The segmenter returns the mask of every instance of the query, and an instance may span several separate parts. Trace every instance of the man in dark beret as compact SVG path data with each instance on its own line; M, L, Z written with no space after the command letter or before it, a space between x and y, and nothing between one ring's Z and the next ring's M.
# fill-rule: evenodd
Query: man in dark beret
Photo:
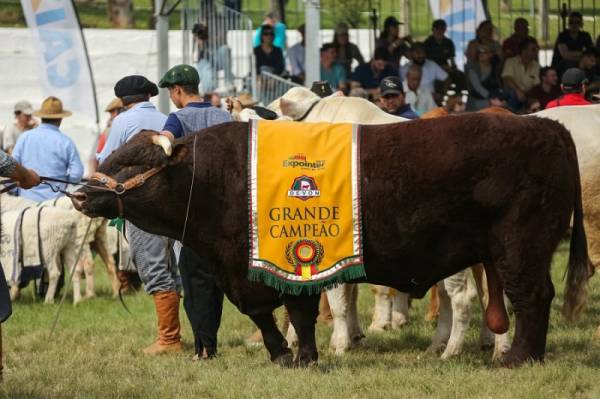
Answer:
M179 312L179 294L181 283L173 253L173 241L165 237L147 233L126 220L125 229L130 247L131 255L146 292L153 296L158 320L158 339L142 351L147 354L156 354L181 351ZM105 147L97 157L101 164L110 154L142 130L152 130L160 132L165 124L167 117L156 109L149 99L158 94L158 87L143 76L133 75L124 77L116 83L114 90L116 96L121 99L126 110L117 116L113 121Z

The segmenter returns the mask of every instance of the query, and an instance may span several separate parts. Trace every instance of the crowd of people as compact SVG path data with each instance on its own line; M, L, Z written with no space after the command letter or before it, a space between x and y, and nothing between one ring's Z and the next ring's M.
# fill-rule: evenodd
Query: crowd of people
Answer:
M563 105L600 102L600 36L594 46L590 34L583 30L583 18L580 12L574 11L568 15L568 27L557 36L551 66L541 67L539 61L539 43L529 33L529 22L524 18L515 19L513 33L501 43L495 37L495 28L491 20L482 21L477 28L475 38L468 43L465 53L466 64L462 70L457 67L455 44L446 36L447 24L441 19L433 21L430 35L422 42L414 41L411 36L401 36L399 27L402 23L392 16L386 18L371 58L366 62L358 46L349 40L349 27L343 22L335 27L333 40L322 45L320 51L320 79L329 83L333 90L341 90L344 94L366 97L385 108L381 82L388 77L399 77L401 90L395 89L416 115L421 115L439 106L445 106L451 96L454 104L461 93L467 93L466 110L474 111L493 106L503 106L516 113L531 113L545 108L558 98ZM256 69L259 74L266 72L288 78L303 85L305 77L305 48L304 25L299 27L300 41L287 48L286 43L285 26L270 13L254 36ZM583 72L584 78L574 82L572 78L582 76L578 73L570 73L566 83L563 78L567 71L574 68Z

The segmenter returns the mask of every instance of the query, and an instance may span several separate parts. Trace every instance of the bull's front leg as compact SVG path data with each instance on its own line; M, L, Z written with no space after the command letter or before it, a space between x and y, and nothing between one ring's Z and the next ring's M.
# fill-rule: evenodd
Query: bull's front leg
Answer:
M270 312L250 316L250 317L260 330L265 346L269 353L271 361L285 367L293 367L293 354L283 336L277 327L273 314Z
M297 333L299 340L299 346L298 353L294 361L295 366L305 367L318 361L318 354L315 337L315 327L318 311L320 295L312 295L314 296L304 295L297 296L289 295L283 295L283 301L289 313L291 323L294 327Z

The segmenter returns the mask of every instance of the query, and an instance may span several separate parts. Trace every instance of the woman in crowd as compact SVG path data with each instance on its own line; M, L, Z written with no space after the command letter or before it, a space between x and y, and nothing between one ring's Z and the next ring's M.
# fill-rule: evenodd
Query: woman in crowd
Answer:
M347 77L350 75L352 66L353 60L357 61L359 65L365 62L363 57L357 45L349 41L348 26L344 23L339 23L335 30L333 41L337 56L335 62L341 64L345 68Z
M400 60L407 52L412 41L411 36L400 37L399 32L399 26L401 23L394 16L389 16L384 22L384 27L379 37L376 42L376 47L383 47L387 49L391 56L390 63L394 68L398 69L400 65Z
M465 53L468 63L477 63L478 48L483 45L489 48L492 56L491 59L492 64L496 65L500 65L502 58L502 48L499 42L493 38L494 26L490 20L486 20L480 23L476 31L476 37L468 43L467 49Z
M486 45L478 45L475 62L468 66L467 79L469 91L469 98L467 104L467 110L474 111L489 107L491 99L499 93L502 87L499 76L499 67L492 62L494 54L491 48Z
M261 28L261 44L254 48L254 52L256 60L256 67L257 73L268 72L281 76L284 71L285 65L283 54L281 49L273 45L274 35L274 31L272 25L263 25Z

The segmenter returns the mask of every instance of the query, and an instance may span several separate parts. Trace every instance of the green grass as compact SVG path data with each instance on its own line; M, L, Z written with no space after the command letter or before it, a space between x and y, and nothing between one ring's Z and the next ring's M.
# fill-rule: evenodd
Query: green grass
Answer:
M265 398L430 398L434 397L483 398L600 398L598 379L600 364L600 343L591 339L600 319L600 283L597 277L591 281L589 306L581 321L574 325L567 325L560 314L564 284L562 280L567 254L564 244L555 257L553 272L557 295L552 307L546 362L511 370L496 367L491 361L491 353L479 351L477 340L481 312L476 308L463 355L448 362L424 355L435 326L423 320L427 301L413 301L410 325L399 331L368 335L360 347L343 357L336 357L327 350L330 327L318 325L319 363L317 367L303 370L286 370L271 364L264 348L247 348L242 341L255 329L250 321L227 302L219 335L219 358L208 362L192 363L188 360L192 353L191 333L187 321L183 321L183 337L186 349L183 354L154 357L143 356L138 350L154 340L155 318L151 298L142 293L124 298L133 315L126 314L117 300L111 299L105 273L98 267L99 297L74 307L68 302L64 306L55 336L51 340L48 335L57 306L31 302L30 288L15 306L13 316L2 326L5 363L4 383L0 385L0 397L13 398ZM369 288L362 285L359 300L361 324L365 330L371 318L373 299Z

